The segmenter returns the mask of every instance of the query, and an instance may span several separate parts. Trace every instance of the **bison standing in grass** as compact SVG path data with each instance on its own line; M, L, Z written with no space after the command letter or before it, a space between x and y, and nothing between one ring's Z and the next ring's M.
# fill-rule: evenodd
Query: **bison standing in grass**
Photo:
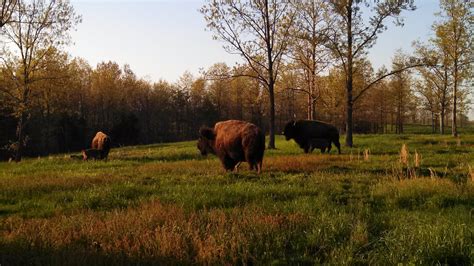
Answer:
M209 153L215 154L220 159L223 166L227 171L232 171L242 162L247 162L251 170L255 170L259 173L261 172L265 146L265 135L256 125L244 121L234 120L227 120L215 124L214 128L202 127L199 131L200 135L197 146L203 156Z
M313 142L317 138L320 142L322 138L328 142L329 142L328 149L329 151L331 146L331 142L334 143L338 150L339 154L341 153L340 146L339 137L339 133L336 127L332 125L323 122L310 120L299 120L297 121L291 121L287 123L283 132L287 140L294 139L295 141L304 151L306 153L310 152L315 146Z
M104 133L100 131L96 133L96 134L92 141L91 148L95 150L99 150L100 152L100 159L107 159L110 149L111 144L111 140L109 136Z

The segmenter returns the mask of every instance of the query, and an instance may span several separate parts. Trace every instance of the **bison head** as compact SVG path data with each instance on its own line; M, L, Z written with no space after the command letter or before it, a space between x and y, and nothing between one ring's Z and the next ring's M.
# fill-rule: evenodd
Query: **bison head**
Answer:
M295 137L295 128L296 122L292 120L285 125L285 126L283 134L285 135L286 140L289 140Z
M198 141L197 146L201 153L201 155L206 155L209 153L214 153L214 146L215 134L213 129L205 127L201 127L199 131L200 136L199 137Z

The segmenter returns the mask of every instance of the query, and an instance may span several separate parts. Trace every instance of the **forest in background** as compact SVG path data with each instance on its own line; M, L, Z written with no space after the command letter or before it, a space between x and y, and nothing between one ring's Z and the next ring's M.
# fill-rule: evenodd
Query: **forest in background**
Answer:
M274 119L274 132L279 133L287 121L294 119L317 119L336 125L342 133L347 132L349 115L352 130L357 133L403 133L405 124L430 125L433 133L445 133L454 126L463 126L468 123L469 95L472 88L472 5L466 1L442 0L437 21L433 24L432 37L427 43L413 43L414 51L411 55L400 51L393 55L391 70L383 69L374 70L367 56L370 47L375 43L376 35L385 30L393 17L398 21L401 11L413 9L413 1L406 1L405 5L391 6L389 1L374 5L366 1L265 1L267 13L279 14L286 19L273 19L275 29L283 28L284 32L276 30L274 38L280 41L278 54L272 59L277 69L270 76L274 86L271 91L264 74L268 67L258 54L240 54L249 62L233 66L217 63L198 74L184 73L178 81L172 82L162 80L155 82L138 77L128 65L121 66L111 61L105 61L93 67L82 58L73 58L63 50L70 42L69 32L82 20L68 1L28 1L3 0L0 28L2 47L0 70L0 148L8 153L15 152L30 156L76 151L89 146L92 136L98 131L104 131L110 135L115 146L142 144L196 139L199 127L228 119L239 119L252 122L269 132ZM348 63L341 54L344 40L338 43L333 38L342 38L340 34L329 32L337 17L354 14L354 41L361 41L360 53L350 53L351 93L353 97L348 105ZM212 18L211 8L225 8L225 2L213 0L201 9L211 30L222 17ZM379 18L381 22L369 20L365 24L360 14L371 7L373 18ZM265 5L253 6L243 0L242 12L249 10L265 10ZM245 36L250 36L245 13L239 14L242 28L246 28ZM370 28L374 32L363 32ZM263 43L257 39L255 45Z

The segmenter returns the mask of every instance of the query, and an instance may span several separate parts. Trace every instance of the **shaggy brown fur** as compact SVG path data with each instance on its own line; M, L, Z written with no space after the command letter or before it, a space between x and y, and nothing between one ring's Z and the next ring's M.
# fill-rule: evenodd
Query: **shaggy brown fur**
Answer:
M107 159L110 150L110 146L111 142L110 137L104 133L99 131L96 134L92 141L91 147L92 149L101 150L101 155L102 153L103 158Z
M308 153L310 147L309 142L313 139L325 139L335 144L338 150L339 154L341 153L340 146L339 137L339 133L336 127L332 125L323 122L310 120L300 120L296 121L291 121L286 124L283 134L284 134L287 140L294 139L299 146L304 149L305 153Z
M82 150L82 154L83 160L87 160L91 159L100 160L105 158L103 152L103 150L93 149L88 149L86 150Z
M247 162L251 170L256 170L259 174L262 168L262 164L265 147L265 135L256 125L244 121L234 120L227 120L215 124L214 128L201 127L200 131L200 135L197 146L203 156L209 153L217 155L221 161L224 168L228 171L232 171L242 162Z

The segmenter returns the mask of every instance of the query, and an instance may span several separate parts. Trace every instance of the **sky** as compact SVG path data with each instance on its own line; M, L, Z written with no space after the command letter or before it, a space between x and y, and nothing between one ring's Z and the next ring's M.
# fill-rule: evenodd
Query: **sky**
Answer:
M222 47L222 43L212 39L212 34L207 30L203 16L198 10L207 1L203 0L71 0L76 12L82 16L82 22L72 34L73 44L68 47L68 51L74 56L84 58L93 66L102 61L113 61L121 65L128 64L138 77L155 82L161 79L174 83L186 71L198 76L200 69L206 69L215 63L222 62L232 65L241 61L240 57L226 53ZM438 0L419 0L415 1L418 10L402 13L405 20L405 27L397 27L390 23L387 31L380 35L375 46L370 49L369 57L375 69L383 65L390 67L392 58L395 51L400 48L407 52L412 50L411 45L414 40L426 41L430 37L432 25L435 19L434 13L439 10Z

